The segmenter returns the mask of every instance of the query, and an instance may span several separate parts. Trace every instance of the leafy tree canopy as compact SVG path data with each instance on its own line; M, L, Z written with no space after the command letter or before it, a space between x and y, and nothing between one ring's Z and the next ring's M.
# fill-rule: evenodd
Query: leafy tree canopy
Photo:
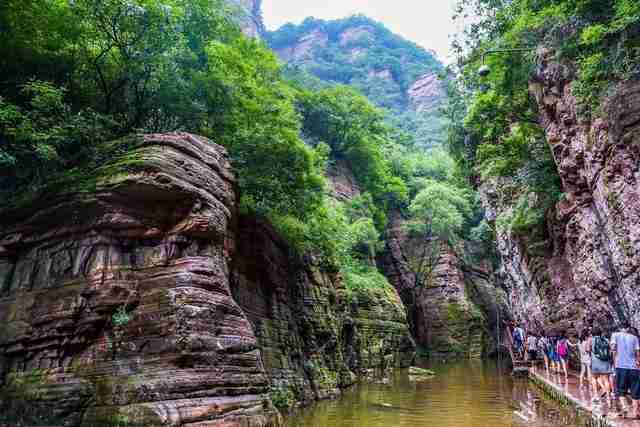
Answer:
M361 15L356 15L344 19L328 21L308 17L301 25L287 24L267 36L269 46L278 51L295 45L305 36L319 33L327 36L327 43L313 48L308 56L290 59L287 74L294 79L300 79L302 70L307 74L304 79L306 83L313 83L310 76L330 84L342 84L351 86L357 89L378 106L398 113L406 110L409 103L407 89L420 76L428 72L440 72L443 67L434 55L417 45L394 34L381 23ZM411 126L417 126L417 122L426 118L413 116L408 119L412 121ZM406 120L397 123L403 126Z
M347 159L359 183L372 197L377 206L374 214L378 226L383 227L385 223L384 217L387 209L391 206L399 206L407 202L407 187L400 177L393 175L390 163L384 155L385 149L395 144L391 130L385 123L383 113L375 107L364 97L352 89L344 86L338 86L314 92L302 92L299 98L299 109L303 118L303 134L313 141L326 143L331 149L333 157Z
M4 76L0 86L0 188L9 198L29 188L34 191L69 171L89 166L93 160L100 158L104 141L135 132L189 131L209 136L229 149L240 178L243 207L265 215L291 214L299 218L308 217L321 202L324 185L321 154L305 145L298 135L301 125L294 103L294 91L282 80L280 68L274 55L258 42L244 37L233 22L233 17L222 0L77 0L72 2L60 0L7 0L0 5L0 73Z

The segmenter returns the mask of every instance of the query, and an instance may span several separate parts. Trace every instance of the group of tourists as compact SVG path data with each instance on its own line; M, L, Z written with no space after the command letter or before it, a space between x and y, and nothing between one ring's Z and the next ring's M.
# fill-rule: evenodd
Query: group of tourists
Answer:
M629 416L633 418L640 418L639 406L640 396L640 343L637 330L627 324L623 324L609 336L599 327L588 328L582 331L576 343L569 340L565 331L547 334L543 331L526 333L520 325L512 325L512 339L514 356L530 361L535 373L536 365L544 361L545 372L568 376L568 364L573 348L576 355L573 360L579 361L580 369L579 380L581 388L591 386L594 404L602 401L611 403L614 397L618 398L621 406L621 416ZM628 410L627 397L631 397L631 411Z

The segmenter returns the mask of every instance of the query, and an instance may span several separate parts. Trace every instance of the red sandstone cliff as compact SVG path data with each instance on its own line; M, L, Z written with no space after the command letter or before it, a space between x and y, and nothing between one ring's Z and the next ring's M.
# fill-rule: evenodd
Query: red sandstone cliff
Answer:
M355 374L382 364L408 365L414 353L401 303L367 294L363 301L345 299L339 277L313 266L313 261L296 259L282 239L266 223L237 215L234 177L224 149L203 138L183 133L134 137L113 143L115 155L106 166L61 184L23 208L0 212L0 411L17 419L75 426L140 425L151 426L275 426L280 418L272 402L273 390L296 392L292 399L306 401L326 397L355 382Z
M396 288L409 312L411 328L417 345L431 356L440 357L465 357L478 358L482 355L495 351L494 338L498 311L505 315L504 293L495 287L490 266L483 262L466 263L457 252L466 251L462 247L456 251L444 244L434 267L433 280L423 289L416 287L414 274L409 267L408 254L418 245L425 245L423 241L416 241L405 230L403 218L399 212L393 212L387 231L385 250L379 261L388 279Z
M498 232L498 248L502 256L503 265L501 275L509 291L512 312L531 326L580 330L587 323L594 321L606 328L625 318L640 326L638 287L640 283L640 82L632 80L618 83L603 104L602 113L593 119L581 118L572 91L573 72L570 67L553 62L551 52L540 52L539 63L530 88L538 103L541 121L562 182L563 199L548 212L545 228L546 240L538 250L533 250L525 239L505 231ZM484 183L481 190L490 220L498 215L513 206L506 194L511 184L507 178Z

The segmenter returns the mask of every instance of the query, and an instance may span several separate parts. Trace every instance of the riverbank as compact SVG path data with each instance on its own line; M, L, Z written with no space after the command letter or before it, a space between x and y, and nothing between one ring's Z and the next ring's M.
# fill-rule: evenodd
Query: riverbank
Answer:
M591 401L593 396L589 387L580 387L578 375L571 371L566 381L562 375L547 374L546 372L538 372L536 373L530 373L529 377L531 381L553 399L563 404L571 405L581 412L588 421L588 427L633 427L640 426L640 421L615 417L617 410L617 401L613 406L606 402L593 404Z

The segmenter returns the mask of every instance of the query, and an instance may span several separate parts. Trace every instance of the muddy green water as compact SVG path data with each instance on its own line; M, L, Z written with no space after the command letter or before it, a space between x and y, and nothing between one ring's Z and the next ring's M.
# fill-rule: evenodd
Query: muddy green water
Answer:
M543 398L539 391L525 379L512 379L509 371L498 366L496 362L479 362L439 363L421 365L436 371L435 378L418 382L411 382L406 371L398 371L388 384L371 384L358 386L348 391L338 400L321 402L291 415L287 421L286 427L377 427L412 426L451 427L455 426L476 427L494 427L531 426L536 427L583 426L584 424L571 409L561 407Z

